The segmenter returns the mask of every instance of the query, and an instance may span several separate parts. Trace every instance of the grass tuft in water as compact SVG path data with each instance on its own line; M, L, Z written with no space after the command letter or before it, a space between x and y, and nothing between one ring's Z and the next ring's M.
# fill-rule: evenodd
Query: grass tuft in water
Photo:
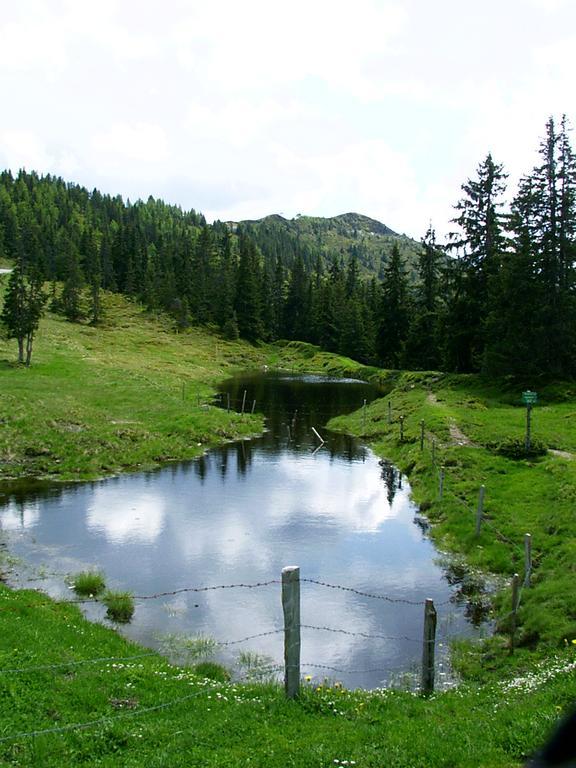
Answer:
M72 584L75 593L80 596L95 596L103 592L105 588L105 581L103 576L100 572L92 571L86 571L75 574L72 578Z
M135 610L134 599L131 593L127 592L121 592L107 591L104 595L102 599L107 608L107 617L113 621L120 623L128 623L132 618Z

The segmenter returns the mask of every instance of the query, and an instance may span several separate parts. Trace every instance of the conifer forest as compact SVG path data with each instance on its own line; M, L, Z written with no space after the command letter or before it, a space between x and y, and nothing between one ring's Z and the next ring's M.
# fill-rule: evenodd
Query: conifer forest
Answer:
M538 146L538 164L521 179L516 191L508 189L506 168L489 153L455 195L453 232L444 243L438 242L432 225L417 243L364 216L348 214L330 219L303 217L288 221L277 215L253 222L207 222L202 215L152 198L134 203L49 176L27 171L0 173L0 257L13 265L1 317L8 334L18 340L20 361L30 363L34 333L45 306L64 315L70 322L100 323L102 290L118 292L141 302L151 311L168 311L180 331L192 324L219 328L225 337L271 341L282 338L313 342L324 349L387 368L434 369L513 377L521 381L576 375L575 259L576 255L576 165L566 118L549 118Z

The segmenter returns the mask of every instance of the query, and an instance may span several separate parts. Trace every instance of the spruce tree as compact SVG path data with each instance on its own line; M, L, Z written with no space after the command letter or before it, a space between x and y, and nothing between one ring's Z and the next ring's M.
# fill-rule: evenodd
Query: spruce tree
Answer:
M261 338L263 334L261 296L261 268L255 244L242 232L239 239L239 248L240 254L237 285L235 301L235 308L240 335L248 340L255 341Z
M385 269L382 287L377 344L377 350L381 363L384 367L397 368L401 366L404 356L404 349L409 327L409 316L407 278L398 246L394 244L389 261Z
M564 117L559 131L551 117L546 124L546 134L540 145L541 164L521 180L512 208L513 254L510 263L500 276L498 300L490 319L491 340L486 358L489 373L511 373L515 375L537 371L546 376L568 376L576 374L576 312L574 296L576 285L575 261L576 255L576 162L568 140L568 126ZM502 340L507 339L507 355Z
M436 241L435 232L431 224L421 242L422 248L418 263L418 276L419 280L414 292L413 313L406 348L406 364L411 368L430 370L438 368L441 363L439 348L440 336L440 284L442 271L445 261L445 254Z
M24 266L21 257L17 262L10 276L4 300L0 321L4 327L7 338L16 338L18 345L18 362L29 367L31 360L34 336L37 329L48 297L43 290L43 281L39 268L34 266L27 270Z
M504 193L506 176L501 165L496 165L490 153L477 169L477 177L461 185L465 196L455 205L458 215L453 221L459 228L459 232L452 234L449 247L457 251L457 261L454 272L454 292L446 318L446 345L448 366L455 370L464 372L478 370L482 364L485 342L484 323L491 309L492 291L492 279L497 275L502 263L506 246L504 231L504 216L499 210L503 204L501 199Z

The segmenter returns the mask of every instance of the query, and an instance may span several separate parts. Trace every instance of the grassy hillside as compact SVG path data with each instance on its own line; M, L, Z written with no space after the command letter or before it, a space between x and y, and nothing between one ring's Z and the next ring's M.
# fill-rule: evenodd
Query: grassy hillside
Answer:
M15 365L15 341L0 341L0 366L2 386L0 405L0 479L36 476L64 479L85 479L125 470L150 468L168 460L192 458L216 442L258 432L262 427L261 417L230 414L211 406L215 381L242 367L256 367L264 361L263 352L244 343L224 342L216 336L193 330L177 336L168 320L151 318L139 307L111 293L104 298L105 322L97 328L67 322L60 317L48 315L42 322L35 343L31 369Z
M465 557L462 578L469 593L483 582L482 572L497 574L500 588L495 599L497 634L491 642L476 648L466 644L460 660L463 670L480 677L534 653L552 652L576 640L576 595L572 587L576 566L574 506L576 498L576 441L574 393L570 388L551 387L540 393L540 403L532 412L533 441L540 442L543 455L526 459L523 452L526 414L519 389L502 390L473 376L444 376L432 374L402 374L389 396L370 405L367 412L333 420L329 426L367 436L379 454L392 460L410 475L414 497L433 525L432 533L441 547ZM521 591L514 660L508 658L511 602L510 582L514 573L525 579L525 533L531 534L533 563L529 583ZM485 485L484 513L479 536L475 536L480 485ZM420 440L423 421L425 439L423 449ZM442 497L440 493L440 473L443 477ZM404 438L399 431L402 416Z

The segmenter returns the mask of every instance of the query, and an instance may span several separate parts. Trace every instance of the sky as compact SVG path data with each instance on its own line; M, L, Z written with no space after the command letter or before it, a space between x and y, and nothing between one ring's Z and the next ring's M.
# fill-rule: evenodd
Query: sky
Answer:
M420 239L431 221L440 236L453 228L449 222L464 184L488 153L509 173L509 194L538 161L537 151L548 117L564 115L576 126L576 3L572 0L296 0L286 4L269 0L96 0L0 0L0 168L36 170L134 201L151 196L204 213L209 221L257 218L270 214L334 216L351 210L378 219L396 231Z

